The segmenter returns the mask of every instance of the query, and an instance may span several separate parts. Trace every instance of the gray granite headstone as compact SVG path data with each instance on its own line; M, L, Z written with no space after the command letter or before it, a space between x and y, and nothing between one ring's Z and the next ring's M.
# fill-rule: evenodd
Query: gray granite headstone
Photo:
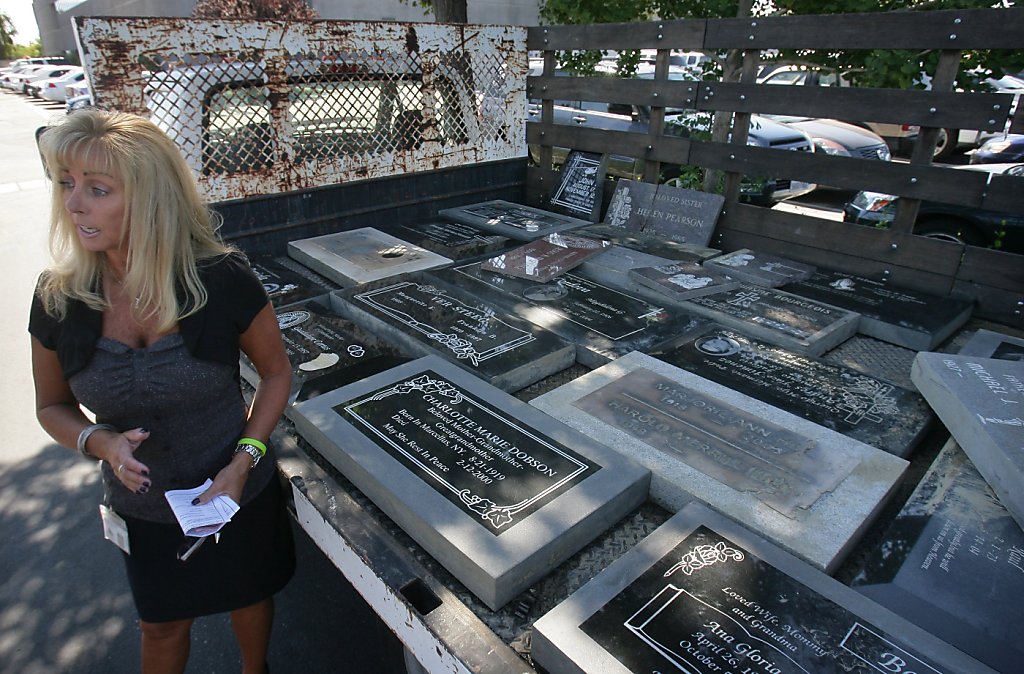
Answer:
M921 352L915 357L911 370L911 379L1019 525L1024 526L1024 362L927 352Z
M698 262L721 255L721 250L668 240L664 236L637 231L633 231L603 223L578 228L574 233L584 236L606 240L616 245L671 260Z
M816 267L782 257L759 251L748 249L739 250L707 260L704 264L722 273L755 285L767 287L778 287L809 278L815 271Z
M607 224L656 235L663 239L705 247L711 238L725 199L720 195L696 191L664 184L654 185L644 182L621 179L616 184L616 189L605 218Z
M1019 603L1024 595L1024 534L953 439L944 447L857 576L852 580L852 587L915 624L1001 672L1017 671L1024 662L1024 614Z
M967 356L991 358L1016 361L1020 362L1024 361L1024 339L980 328L959 351L959 355Z
M541 282L546 282L578 266L587 260L603 253L610 243L564 233L555 233L522 245L483 261L482 266L484 270Z
M507 313L502 309L486 303L477 295L463 288L438 286L422 275L407 275L400 280L380 282L336 292L331 295L332 306L338 312L371 331L419 356L434 354L452 361L500 389L513 392L572 365L575 360L575 345L540 327Z
M510 247L510 241L507 237L487 232L477 227L451 220L435 219L436 220L411 222L396 226L390 231L399 238L453 260L464 262L475 261L483 257L492 255Z
M646 465L652 472L651 499L673 512L695 498L726 514L827 573L839 565L899 482L908 462L642 353L632 353L530 401L535 407Z
M630 271L635 268L672 264L673 260L618 245L612 245L599 255L584 262L579 271L594 281L636 294L664 302L663 298L630 276Z
M274 307L278 307L314 297L324 295L337 288L336 284L304 267L293 260L268 257L250 260L250 267L262 283Z
M404 241L374 228L366 227L327 235L289 242L288 247L289 256L334 281L343 287L349 287L405 273L419 271L452 263L450 259Z
M744 528L699 504L690 504L574 594L536 621L533 627L531 656L549 674L684 672L688 674L996 674L992 670L828 576L800 562Z
M329 297L323 296L275 309L284 347L292 367L292 386L290 402L301 401L347 384L410 359L412 352L404 350L332 312ZM243 354L240 359L240 375L254 387L260 379L250 360ZM291 411L290 407L284 411L288 416Z
M837 364L804 356L714 325L705 332L663 352L652 352L655 357L835 431L903 458L910 456L933 419L930 407L918 393Z
M559 184L551 196L550 201L553 210L593 222L600 220L600 213L603 203L603 193L606 169L605 155L577 150L571 150L561 168Z
M588 367L597 367L633 350L644 351L674 343L706 324L681 311L666 309L625 292L608 287L571 272L547 283L540 283L485 271L476 263L433 272L428 275L446 285L463 287L484 301L504 309L577 344L576 361Z
M295 406L294 420L299 433L430 554L487 605L495 611L646 499L650 472L625 457L571 429L439 357L427 356Z
M892 286L883 282L830 270L818 270L809 279L786 286L787 292L857 312L861 315L858 332L888 342L916 350L932 350L966 322L972 311L972 302L950 297L941 297Z
M664 265L634 268L629 273L632 278L642 285L654 289L659 295L680 301L724 291L737 289L740 285L739 281L695 263L680 262Z
M464 206L439 210L439 215L476 226L486 231L498 234L522 241L530 241L557 232L588 225L590 221L503 200L493 200Z
M818 356L840 344L856 332L859 314L775 289L742 283L739 288L681 302L679 306L690 312L707 317L720 324L805 355Z

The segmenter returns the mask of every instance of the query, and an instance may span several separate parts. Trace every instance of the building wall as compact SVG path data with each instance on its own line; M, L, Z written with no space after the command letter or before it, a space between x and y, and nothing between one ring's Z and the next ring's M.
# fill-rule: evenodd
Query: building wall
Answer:
M143 16L178 17L189 16L195 6L195 0L86 0L64 11L58 11L55 4L61 9L73 4L73 0L32 0L44 54L57 55L77 49L71 21L74 16ZM377 20L400 21L433 21L433 14L425 14L423 8L397 0L307 0L312 8L324 19L372 21ZM534 25L538 23L539 0L466 0L469 23L496 24Z

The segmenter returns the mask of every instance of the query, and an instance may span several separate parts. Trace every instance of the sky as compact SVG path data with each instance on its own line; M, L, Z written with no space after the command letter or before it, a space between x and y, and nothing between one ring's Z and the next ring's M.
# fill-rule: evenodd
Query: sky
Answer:
M12 21L17 32L14 36L15 44L26 45L39 38L38 29L32 7L32 0L0 0L0 11L8 15Z

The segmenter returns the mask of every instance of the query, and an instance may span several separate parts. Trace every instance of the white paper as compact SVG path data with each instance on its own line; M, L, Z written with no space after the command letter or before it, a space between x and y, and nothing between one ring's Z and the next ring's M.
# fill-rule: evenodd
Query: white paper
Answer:
M212 486L212 479L207 479L201 486L190 489L168 491L164 495L184 533L189 536L202 537L218 532L240 508L229 496L222 494L218 495L206 504L192 505L192 501Z

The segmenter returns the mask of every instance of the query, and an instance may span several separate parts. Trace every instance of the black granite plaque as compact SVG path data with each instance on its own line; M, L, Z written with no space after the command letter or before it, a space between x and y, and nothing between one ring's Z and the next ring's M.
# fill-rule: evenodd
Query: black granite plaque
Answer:
M556 232L587 225L591 221L502 200L493 200L455 208L443 209L438 212L441 216L479 227L487 231L510 237L517 240L528 241Z
M555 233L522 245L498 256L486 259L481 267L485 270L541 282L546 282L578 266L588 259L600 254L609 246L607 242L569 234Z
M684 300L738 288L741 282L725 275L693 263L680 262L674 264L635 268L629 271L630 278L647 287L656 290L659 294L674 300Z
M250 260L250 266L263 285L274 307L278 307L328 293L339 286L325 278L285 258L267 258Z
M590 367L596 367L633 350L648 351L658 345L678 340L704 324L683 312L665 309L629 294L608 287L571 272L545 284L485 271L478 262L427 274L445 284L465 286L467 282L475 284L473 293L483 293L487 300L542 327L573 341L578 345L577 360Z
M581 625L582 630L632 672L682 671L691 674L873 674L881 672L926 672L930 674L945 671L939 663L905 643L905 635L881 628L768 563L729 538L701 525Z
M490 405L463 390L438 373L429 370L421 375L377 390L357 400L336 406L334 410L435 490L495 536L505 531L602 467L553 440L542 437Z
M649 213L652 209L658 186L652 183L619 178L603 222L608 226L633 232L640 232L644 227L645 214Z
M370 288L354 288L334 293L335 306L338 311L392 342L402 344L421 355L435 353L455 362L503 390L518 390L572 364L574 357L572 345L556 335L483 302L471 293L459 288L447 288L430 283L419 275L410 279Z
M952 441L943 449L852 584L855 589L981 661L1002 672L1018 671L1024 661L1024 614L1019 603L1024 595L1024 534L962 450Z
M657 185L625 179L619 179L604 221L609 225L645 233L669 240L703 247L709 242L724 202L723 196L661 184Z
M608 241L616 245L632 249L644 253L672 260L691 262L698 262L721 255L721 251L717 249L669 240L659 235L637 231L632 231L606 224L595 224L573 230L575 234Z
M810 278L816 267L761 251L756 251L749 249L742 249L706 261L705 264L712 267L718 271L751 284L768 287L779 287Z
M600 218L605 172L604 155L595 153L573 150L568 154L560 172L560 181L550 199L553 209L573 216L595 222Z
M657 358L773 405L835 431L898 456L905 457L912 452L933 418L930 407L918 393L829 362L804 356L723 328L715 327L667 351L651 353Z
M487 232L471 225L451 220L443 220L420 221L400 225L392 229L391 233L416 245L454 260L469 261L496 253L509 247L509 238Z
M932 350L966 322L972 311L971 302L950 297L940 297L894 286L883 282L830 270L818 270L809 279L787 286L785 291L860 313L859 332L882 340L917 350Z

